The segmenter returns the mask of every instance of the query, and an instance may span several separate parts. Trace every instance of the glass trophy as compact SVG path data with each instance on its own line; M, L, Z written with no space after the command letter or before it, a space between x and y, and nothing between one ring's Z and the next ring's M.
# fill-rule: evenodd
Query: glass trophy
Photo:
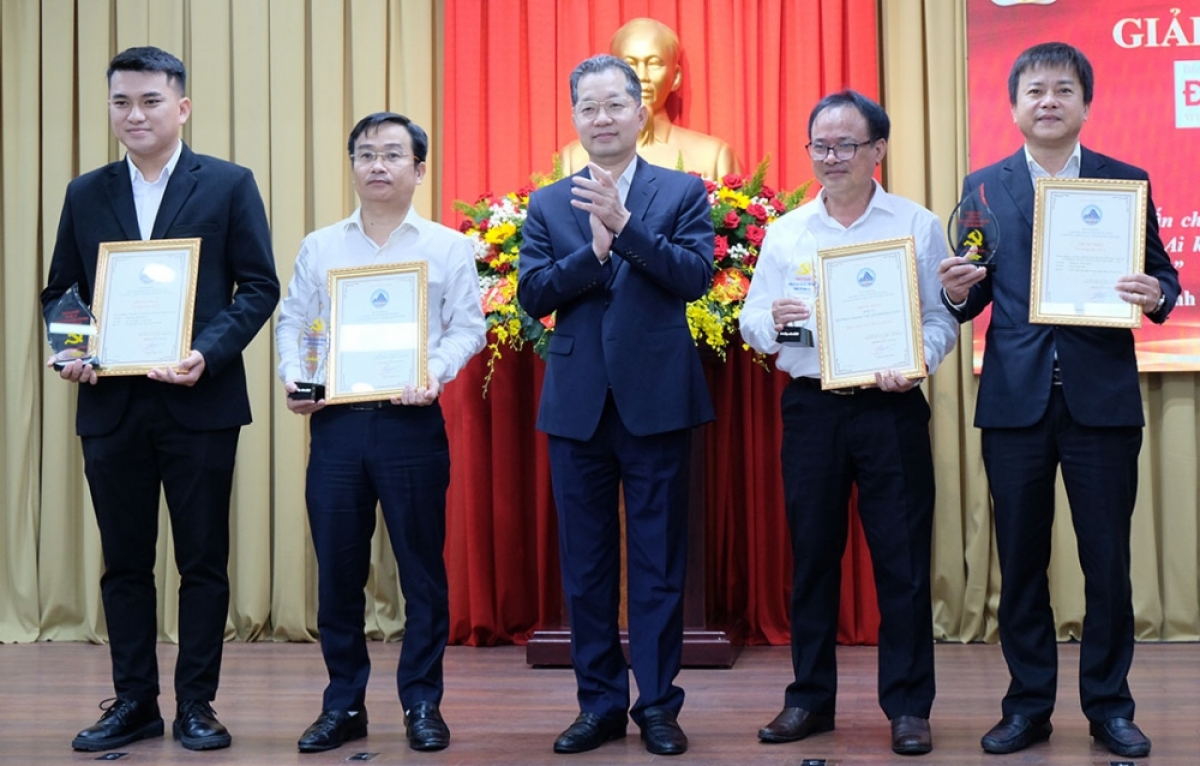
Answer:
M46 315L48 342L53 354L53 368L60 371L74 360L96 367L100 366L93 352L97 330L96 319L80 296L77 283L62 295L49 309Z
M811 313L807 320L787 323L777 334L777 341L787 346L814 347L814 335L812 328L815 319L815 301L817 294L816 262L817 244L814 236L806 229L802 234L785 284L784 297L802 300L809 308Z
M952 251L955 256L966 257L977 265L989 270L995 270L994 257L1000 242L1000 229L991 210L987 204L983 184L963 197L952 212L947 223L947 234Z
M317 401L325 398L325 383L329 341L328 322L324 315L323 304L319 291L311 300L305 316L306 322L304 329L298 339L298 343L305 380L295 382L296 390L288 395L290 399Z

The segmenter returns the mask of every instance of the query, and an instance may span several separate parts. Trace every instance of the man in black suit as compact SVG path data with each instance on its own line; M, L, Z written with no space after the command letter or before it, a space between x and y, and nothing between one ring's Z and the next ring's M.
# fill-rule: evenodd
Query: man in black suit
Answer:
M76 359L59 372L62 379L79 384L77 423L106 566L101 585L109 633L116 699L97 722L74 737L73 748L97 752L164 733L157 698L155 561L160 487L167 497L181 582L179 596L179 650L174 680L177 708L173 734L188 750L227 748L232 738L213 713L228 606L229 503L239 429L252 421L241 354L274 309L280 294L264 207L250 170L218 159L193 153L179 138L192 106L185 94L186 69L177 58L155 47L127 49L112 59L108 70L110 119L113 133L127 149L126 158L74 179L67 190L42 305L45 311L76 283L84 301L92 303L99 246L102 242L201 237L191 350L177 366L152 370L147 376L98 377L93 368Z
M1144 425L1133 336L1129 329L1031 324L1029 318L1035 177L1149 180L1145 171L1083 148L1078 139L1092 100L1093 70L1083 53L1064 43L1045 43L1024 51L1013 64L1008 83L1013 118L1025 138L1025 146L1013 155L966 177L963 195L986 187L986 199L1002 231L992 273L959 256L947 259L938 266L944 301L959 321L971 320L990 302L992 307L975 421L982 430L982 450L992 495L1002 582L999 612L1001 645L1012 677L1000 722L982 738L982 748L989 753L1010 753L1049 738L1056 691L1056 636L1048 583L1056 469L1061 466L1085 578L1086 615L1081 639L1080 698L1093 737L1118 756L1133 757L1148 755L1151 743L1133 722L1135 706L1126 680L1132 658L1134 621L1130 577L1130 523L1136 497L1137 463ZM1180 292L1177 274L1161 243L1153 201L1147 200L1145 272L1121 277L1114 287L1121 299L1139 306L1150 321L1165 322Z
M626 734L627 717L633 718L650 753L672 755L685 752L688 742L676 719L685 695L673 682L681 665L683 629L682 601L686 557L687 497L691 428L714 418L698 354L687 324L686 305L706 293L712 280L714 236L705 186L699 177L653 166L636 156L637 137L647 118L638 77L626 62L605 54L583 61L570 76L574 124L591 161L584 170L533 194L523 232L518 299L531 316L543 317L557 311L556 330L551 338L537 426L547 434L559 528L560 555L572 634L572 659L577 678L580 715L553 745L556 752L577 754ZM620 558L619 485L623 486L626 512L630 653L640 698L630 711L628 673L618 634Z

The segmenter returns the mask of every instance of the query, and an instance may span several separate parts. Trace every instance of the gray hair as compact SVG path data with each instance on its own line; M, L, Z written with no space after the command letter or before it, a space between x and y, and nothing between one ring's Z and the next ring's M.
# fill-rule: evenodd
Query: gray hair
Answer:
M572 72L569 77L571 101L573 107L578 101L578 82L586 75L596 74L613 69L620 71L626 78L626 93L632 98L635 103L641 103L642 89L640 81L637 75L629 64L623 60L609 54L599 54L582 61Z

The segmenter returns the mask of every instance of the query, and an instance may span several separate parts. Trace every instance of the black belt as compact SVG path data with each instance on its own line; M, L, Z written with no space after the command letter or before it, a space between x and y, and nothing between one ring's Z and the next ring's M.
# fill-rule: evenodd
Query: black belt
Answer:
M818 391L825 393L844 396L854 395L863 392L869 391L874 389L861 389L857 387L853 387L832 389L822 389L822 385L820 380L816 378L806 377L797 377L792 379L791 384L804 389Z
M392 403L387 400L378 400L376 401L356 402L348 405L348 408L353 411L373 411L393 407Z

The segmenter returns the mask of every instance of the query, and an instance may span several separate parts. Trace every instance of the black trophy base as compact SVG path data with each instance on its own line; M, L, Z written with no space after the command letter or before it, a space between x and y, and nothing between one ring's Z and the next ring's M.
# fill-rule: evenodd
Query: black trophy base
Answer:
M785 345L810 347L814 346L814 337L812 332L806 328L789 326L785 325L783 329L777 334L777 341Z
M326 389L325 385L316 383L306 382L297 382L295 385L296 391L288 393L288 398L293 400L314 401L319 401L325 398Z
M62 359L54 362L52 366L55 371L61 372L70 364L77 359ZM84 357L78 359L82 364L91 366L96 369L99 369L99 365L94 357Z

